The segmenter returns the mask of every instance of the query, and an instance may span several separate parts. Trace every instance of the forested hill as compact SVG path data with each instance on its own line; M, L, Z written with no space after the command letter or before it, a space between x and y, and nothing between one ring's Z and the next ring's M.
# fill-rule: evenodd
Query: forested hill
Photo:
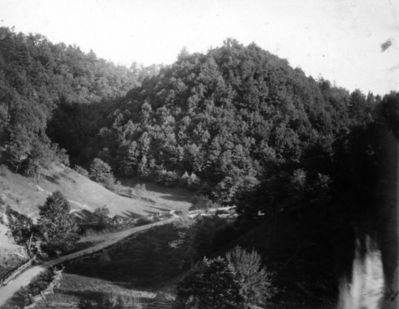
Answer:
M309 78L298 68L294 69L287 62L253 44L245 46L233 40L227 40L222 47L212 49L205 54L190 54L182 52L175 63L162 69L158 74L143 80L141 85L132 89L107 119L95 139L82 154L90 153L111 165L115 173L124 177L140 176L168 185L187 186L210 198L206 203L222 203L236 206L240 216L234 226L207 240L212 248L207 254L211 255L226 249L226 245L239 244L249 249L256 248L268 265L275 270L284 289L298 292L301 298L305 288L307 297L330 297L337 292L338 279L352 264L355 240L365 221L373 221L376 212L374 192L377 166L378 142L376 135L376 119L381 117L378 108L391 99L397 103L399 96L391 93L382 99L378 96L349 91L332 85L327 81Z
M55 108L62 104L89 104L114 100L119 97L125 95L128 90L137 85L147 72L138 66L133 66L129 69L122 66L118 66L97 57L93 52L87 53L82 52L78 47L51 43L44 37L40 35L25 35L1 26L0 31L0 144L5 151L3 155L8 164L20 172L31 173L36 166L44 161L44 157L50 153L54 153L55 149L48 138L46 133L47 123Z
M145 79L141 86L133 88L124 99L122 105L114 112L112 122L100 130L101 146L100 157L111 164L118 173L126 177L140 175L170 183L186 182L189 175L207 192L222 201L230 202L236 193L247 189L260 181L264 174L278 166L290 166L291 173L301 168L321 175L326 173L322 160L331 155L333 141L341 134L349 131L353 126L371 121L373 108L379 99L370 94L366 96L358 91L351 93L341 88L334 87L326 80L317 81L307 76L298 68L294 69L285 61L252 44L246 47L233 40L227 40L222 47L210 50L207 54L189 54L182 52L174 64L161 70L158 75Z

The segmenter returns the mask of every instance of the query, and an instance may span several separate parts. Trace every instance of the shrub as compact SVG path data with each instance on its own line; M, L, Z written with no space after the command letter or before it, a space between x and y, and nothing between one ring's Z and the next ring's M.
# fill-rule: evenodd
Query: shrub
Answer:
M142 192L146 191L146 185L144 184L137 184L134 187L134 189L138 195L139 194Z
M31 236L34 232L34 225L32 219L14 210L9 206L7 206L6 211L7 218L9 223L8 226L14 239L17 244L26 246L28 243Z
M109 209L105 206L97 208L94 210L94 214L96 218L96 224L95 228L98 230L102 230L106 228L109 224L110 223L110 219L109 215L110 213Z
M94 158L90 166L90 171L89 175L92 180L105 184L109 184L110 182L114 183L114 177L112 173L111 167L105 162L98 158Z
M60 163L64 164L66 166L70 166L69 155L68 155L66 150L62 148L61 149L57 147L53 146L56 157Z
M180 184L190 189L194 189L198 188L200 184L200 180L198 176L195 173L191 173L190 176L187 171L180 177Z
M118 193L118 185L119 184L115 183L115 180L112 174L110 176L106 178L104 182L102 182L105 187L111 191Z
M4 165L0 165L0 176L6 176L6 167ZM0 150L0 164L1 162L1 148Z
M179 183L179 177L175 171L160 170L155 173L156 181L158 183L164 186L169 187L175 186L175 185Z
M89 177L89 172L85 169L82 167L78 165L75 165L74 168L75 171L82 175L86 177Z

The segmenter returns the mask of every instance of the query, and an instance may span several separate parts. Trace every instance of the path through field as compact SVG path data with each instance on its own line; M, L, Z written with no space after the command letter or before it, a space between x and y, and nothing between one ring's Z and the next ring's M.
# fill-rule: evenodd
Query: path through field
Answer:
M102 235L105 240L91 247L57 258L37 266L32 267L24 271L11 280L5 285L0 288L0 307L4 305L7 301L10 298L19 290L30 283L35 277L48 268L78 258L95 253L113 245L126 238L134 234L150 229L154 227L172 223L177 220L177 216L172 218L141 226L132 228L121 232L106 234Z

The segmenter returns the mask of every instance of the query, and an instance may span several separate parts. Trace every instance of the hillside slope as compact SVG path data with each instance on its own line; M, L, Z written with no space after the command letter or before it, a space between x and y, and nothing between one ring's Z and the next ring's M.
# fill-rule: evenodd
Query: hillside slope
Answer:
M110 191L101 185L81 175L72 169L59 165L53 165L51 169L46 170L42 176L36 181L32 178L25 177L18 174L13 173L5 167L1 167L0 178L0 192L1 204L5 205L9 205L14 209L29 216L34 217L38 214L38 206L44 203L48 195L58 190L68 199L73 209L86 209L91 211L98 207L107 206L110 211L110 215L122 214L129 212L141 215L145 215L155 210L150 203L143 200L124 197L116 194Z
M6 207L10 206L14 209L33 218L37 217L39 211L38 206L44 203L48 195L58 190L62 192L69 201L72 208L77 210L84 209L92 211L98 207L107 206L110 211L110 215L121 215L134 213L140 215L147 215L152 212L159 211L152 207L150 203L143 200L123 197L116 194L108 190L101 185L92 181L89 179L68 168L60 165L53 165L50 169L46 170L41 178L36 181L32 178L25 177L12 172L4 166L0 166L0 217L4 212ZM27 258L24 248L15 244L8 232L8 228L0 222L0 275L7 269L11 269Z

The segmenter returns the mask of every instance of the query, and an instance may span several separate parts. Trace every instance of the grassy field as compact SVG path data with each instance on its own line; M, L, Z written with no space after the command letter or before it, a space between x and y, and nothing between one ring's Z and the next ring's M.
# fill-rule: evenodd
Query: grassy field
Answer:
M58 190L69 200L72 208L79 209L93 210L98 207L107 206L111 215L120 214L127 211L143 215L145 215L154 210L152 204L143 200L124 197L116 194L110 191L101 185L81 175L72 169L59 165L53 165L51 169L46 170L37 182L32 178L26 177L13 173L4 167L1 168L0 177L0 182L1 198L4 204L10 205L14 209L31 217L35 217L38 212L38 205L43 204L48 195Z
M144 185L147 188L144 190L139 190L138 193L142 198L147 199L155 203L156 207L167 209L170 209L182 211L188 211L192 205L191 200L193 199L194 193L185 189L177 187L163 187L154 183L147 182L139 179L127 179L122 181L122 185L126 187L133 188Z

